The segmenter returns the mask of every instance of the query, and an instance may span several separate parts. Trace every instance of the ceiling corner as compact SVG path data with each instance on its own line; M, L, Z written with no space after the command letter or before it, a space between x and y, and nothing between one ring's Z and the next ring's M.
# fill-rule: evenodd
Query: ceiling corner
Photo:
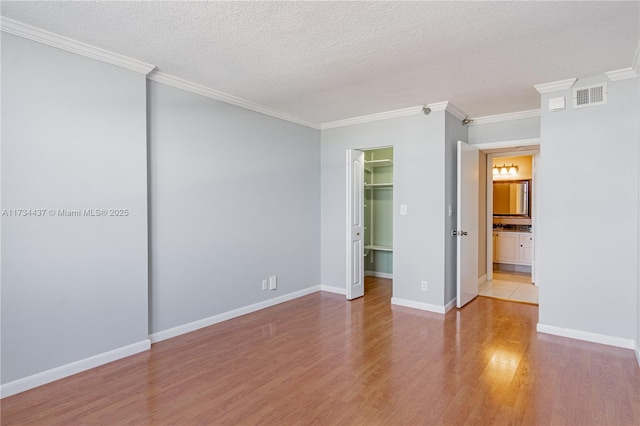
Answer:
M549 93L564 90L568 90L574 85L578 78L571 78L567 79L548 83L545 83L534 85L534 88L541 94Z
M468 117L468 114L467 114L459 108L450 102L448 102L448 104L446 108L446 111L450 113L460 120L463 120Z

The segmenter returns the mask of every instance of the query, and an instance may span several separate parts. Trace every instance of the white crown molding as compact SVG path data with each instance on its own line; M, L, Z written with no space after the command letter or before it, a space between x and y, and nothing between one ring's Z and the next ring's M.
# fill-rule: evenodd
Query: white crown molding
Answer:
M486 116L474 118L472 122L468 125L474 126L487 124L520 119L535 118L540 117L541 113L540 108L535 110L521 111L517 112Z
M250 101L222 92L155 70L146 77L149 80L164 84L190 92L250 110L287 121L315 129L320 129L320 125L306 121L297 117L272 109Z
M149 64L78 41L44 30L40 29L3 16L1 18L1 31L28 39L97 60L131 70L145 75L155 68L155 65Z
M444 102L433 103L426 105L433 111L446 111L450 113L460 120L462 120L468 116L466 113L448 101L442 101Z
M553 82L534 85L534 88L541 94L549 93L564 90L568 90L574 85L578 78L572 78Z
M640 77L639 76L638 72L633 69L632 67L622 69L610 71L604 74L612 81L617 81Z
M346 119L323 123L320 125L322 130L370 122L399 117L414 115L422 113L423 105L412 107L373 114Z
M320 128L322 130L359 124L387 119L419 114L423 112L424 106L415 106L406 108L356 117L330 122L322 123ZM467 116L464 112L448 101L444 101L445 102L432 103L425 105L430 108L432 112L443 111L447 111L461 120Z
M456 117L457 118L461 120L465 119L468 115L463 111L451 103L449 101L448 104L446 108L446 111L450 113Z
M449 103L448 101L444 101L442 102L432 103L427 105L431 110L435 112L438 111L443 111L447 110Z

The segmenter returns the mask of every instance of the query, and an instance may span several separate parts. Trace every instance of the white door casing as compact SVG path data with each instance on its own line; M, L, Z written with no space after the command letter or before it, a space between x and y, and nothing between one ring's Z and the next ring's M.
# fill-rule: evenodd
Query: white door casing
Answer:
M347 150L347 189L346 193L347 215L347 269L346 298L350 300L360 297L364 295L364 216L364 152L356 150Z
M479 149L459 140L457 154L457 266L456 270L457 298L457 307L460 308L475 298L478 294L478 198L479 176Z

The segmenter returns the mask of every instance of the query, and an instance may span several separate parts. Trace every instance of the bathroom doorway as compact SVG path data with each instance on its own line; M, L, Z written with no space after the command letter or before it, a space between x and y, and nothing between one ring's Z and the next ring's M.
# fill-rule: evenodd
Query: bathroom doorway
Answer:
M540 153L539 146L514 147L482 151L486 160L481 171L486 178L484 203L485 213L480 219L486 224L486 238L484 242L485 262L485 274L480 274L478 293L482 296L533 304L538 304L538 287L536 283L536 231L538 186L536 168L539 163Z

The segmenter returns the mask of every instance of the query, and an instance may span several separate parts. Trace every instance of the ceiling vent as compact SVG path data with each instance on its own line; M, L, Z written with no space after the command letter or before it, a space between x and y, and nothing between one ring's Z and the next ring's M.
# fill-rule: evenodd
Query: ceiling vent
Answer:
M583 87L573 89L573 105L574 109L607 104L607 84L605 83L596 85Z

